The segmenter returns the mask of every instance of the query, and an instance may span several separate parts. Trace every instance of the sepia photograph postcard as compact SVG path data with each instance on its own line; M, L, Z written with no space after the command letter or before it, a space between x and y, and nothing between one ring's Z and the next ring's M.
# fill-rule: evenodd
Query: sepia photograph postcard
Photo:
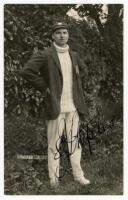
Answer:
M1 85L1 131L1 157L1 166L0 175L1 183L0 194L3 199L21 198L25 199L29 198L46 199L54 198L85 199L127 199L128 176L127 172L128 168L127 144L128 140L127 131L127 100L128 96L127 75L127 48L128 24L127 22L128 6L126 1L66 1L11 1L2 1L0 6L2 31L1 36L1 57L2 62Z

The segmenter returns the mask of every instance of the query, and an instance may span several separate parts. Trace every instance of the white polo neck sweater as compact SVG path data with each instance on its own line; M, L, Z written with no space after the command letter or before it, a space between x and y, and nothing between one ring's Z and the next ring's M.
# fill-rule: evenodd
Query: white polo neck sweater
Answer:
M63 77L63 86L61 100L60 104L61 108L61 113L75 111L76 109L73 100L73 77L72 64L71 59L69 53L69 46L67 45L63 48L58 46L54 43L53 43L56 49L59 59L61 67L61 69Z

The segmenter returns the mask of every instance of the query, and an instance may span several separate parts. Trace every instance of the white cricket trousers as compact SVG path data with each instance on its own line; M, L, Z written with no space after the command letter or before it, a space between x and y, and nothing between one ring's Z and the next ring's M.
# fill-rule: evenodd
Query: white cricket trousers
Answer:
M48 164L49 178L52 178L59 177L60 156L59 152L59 148L61 140L62 134L65 133L66 135L68 145L68 149L70 157L70 160L72 168L74 178L83 176L84 175L82 170L81 167L80 160L81 162L81 146L82 145L78 144L78 135L79 121L79 117L77 112L75 111L67 113L61 113L58 117L57 119L47 121L47 128L48 148ZM67 129L66 130L66 131L63 130Z

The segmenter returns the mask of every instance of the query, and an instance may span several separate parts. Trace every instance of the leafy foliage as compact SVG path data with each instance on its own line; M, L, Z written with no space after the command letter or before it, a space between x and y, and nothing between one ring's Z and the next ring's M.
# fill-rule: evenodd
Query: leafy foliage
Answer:
M107 112L108 108L111 113L109 115L113 115L114 111L118 116L122 111L122 96L123 88L122 90L123 84L122 80L123 78L123 21L123 5L121 4L116 5L112 4L108 5L108 14L104 14L102 8L103 4L93 4L95 5L88 4L84 4L73 8L78 12L81 17L86 17L90 22L92 32L87 33L86 26L82 26L83 34L82 38L86 38L86 42L82 41L83 47L85 43L85 50L87 57L87 61L89 73L88 79L87 83L92 82L88 87L92 91L94 90L97 97L98 102L102 105L104 111ZM101 24L103 19L106 19L106 23ZM97 102L95 98L93 105ZM85 33L87 35L84 37ZM98 34L96 31L97 28ZM88 42L90 42L89 44L88 46ZM93 93L93 97L95 96ZM118 109L118 115L117 111ZM87 91L89 90L84 90Z

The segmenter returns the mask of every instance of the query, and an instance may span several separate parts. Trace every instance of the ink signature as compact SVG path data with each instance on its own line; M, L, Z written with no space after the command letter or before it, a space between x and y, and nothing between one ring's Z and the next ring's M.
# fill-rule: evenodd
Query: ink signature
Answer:
M86 142L88 142L90 154L92 154L91 141L92 140L96 137L96 134L101 134L105 132L105 131L109 131L113 128L114 124L114 120L107 121L106 123L101 122L99 119L97 121L92 119L87 122L80 122L79 120L78 125L77 133L74 137L73 134L73 124L75 119L75 115L74 114L72 121L71 127L69 131L70 132L66 134L66 122L64 118L60 121L58 128L58 139L56 143L56 147L57 153L55 153L54 158L55 159L59 159L64 155L62 154L66 154L67 159L69 160L70 156L74 153L77 145L79 149L81 145L83 147ZM63 124L64 122L64 135L59 135L59 130L62 122ZM64 166L62 175L57 178L61 178L65 176L64 175L68 173L68 169L65 167ZM65 144L68 144L66 145L70 146L70 153L69 150L64 149ZM63 146L60 151L59 145L60 147L60 143L64 145ZM70 135L71 137L71 139L69 140L66 135ZM56 171L58 170L57 168Z

